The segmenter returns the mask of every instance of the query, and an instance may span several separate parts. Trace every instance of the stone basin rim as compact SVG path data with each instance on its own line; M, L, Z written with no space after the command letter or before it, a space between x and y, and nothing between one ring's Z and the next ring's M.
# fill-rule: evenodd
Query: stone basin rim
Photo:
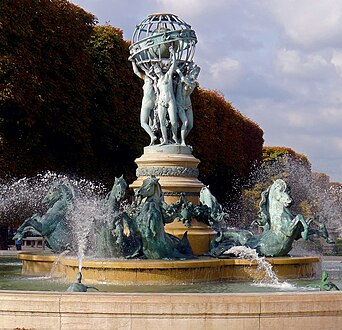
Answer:
M205 268L233 265L247 266L258 264L254 261L236 258L228 258L230 259L220 258L201 257L193 260L169 260L123 259L85 258L82 263L84 268L123 268L127 269L132 268L147 269L194 268ZM34 252L22 252L18 254L18 259L23 260L41 262L54 262L58 260L62 264L67 266L76 267L78 266L78 260L76 256L64 256L60 258L58 255L50 255L38 254ZM271 265L289 265L315 263L320 262L320 257L314 256L305 256L301 257L277 257L265 258Z

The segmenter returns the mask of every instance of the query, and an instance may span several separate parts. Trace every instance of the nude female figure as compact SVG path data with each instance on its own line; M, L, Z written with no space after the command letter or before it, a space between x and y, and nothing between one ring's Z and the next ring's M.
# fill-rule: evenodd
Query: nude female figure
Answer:
M170 53L171 66L164 75L163 72L159 64L158 63L154 65L154 72L158 78L157 83L158 94L157 105L157 110L162 134L161 145L168 144L167 129L165 124L166 118L167 113L171 124L172 138L175 143L178 143L177 134L177 110L175 98L173 88L172 76L176 66L175 50L171 46L169 49Z
M178 82L176 95L177 107L178 115L182 123L181 130L181 144L186 146L185 139L193 127L193 113L191 100L190 96L198 84L196 80L200 72L200 68L196 65L191 65L187 74L185 76L178 67L176 70L180 77L180 81Z
M151 74L152 72L146 73L148 72L141 72L138 68L135 62L133 60L132 65L134 73L140 78L144 80L143 91L143 96L140 115L140 119L141 127L149 134L150 138L150 145L154 144L157 138L151 128L149 124L152 112L155 106L156 102L155 82L153 77Z

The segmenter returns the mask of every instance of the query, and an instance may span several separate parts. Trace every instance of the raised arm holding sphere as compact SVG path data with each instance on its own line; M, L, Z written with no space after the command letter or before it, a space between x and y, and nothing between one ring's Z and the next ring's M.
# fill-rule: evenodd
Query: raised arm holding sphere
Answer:
M186 146L185 139L193 127L193 113L191 100L190 95L198 85L198 83L196 80L199 74L200 70L198 66L191 63L188 68L185 76L179 68L175 69L180 78L177 86L176 97L178 115L182 123L181 130L181 144Z
M141 127L149 134L150 138L150 145L154 144L157 138L151 128L149 124L152 115L155 107L157 98L155 90L155 80L152 75L153 67L151 67L150 72L143 72L139 70L135 62L132 60L132 65L134 73L140 78L144 80L143 91L143 96L140 115L140 119Z

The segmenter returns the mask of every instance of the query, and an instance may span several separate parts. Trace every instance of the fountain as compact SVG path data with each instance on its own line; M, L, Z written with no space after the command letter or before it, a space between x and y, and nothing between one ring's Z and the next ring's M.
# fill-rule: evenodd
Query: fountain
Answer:
M54 183L42 201L50 201L50 207L44 216L34 216L35 221L30 217L19 227L15 239L22 237L26 231L34 229L38 233L45 236L48 244L54 252L59 252L67 247L77 252L78 258L68 256L40 255L22 252L19 257L23 262L23 275L45 275L55 261L59 261L53 276L65 277L72 280L82 271L87 283L102 282L117 284L180 284L224 280L245 280L251 278L250 263L246 261L227 258L218 258L234 246L244 246L255 249L259 255L267 256L281 278L297 278L314 277L317 272L316 265L320 259L316 257L285 257L292 248L293 241L302 238L307 239L311 231L309 222L300 215L294 216L286 207L291 201L287 191L285 182L279 179L264 193L260 205L260 218L254 221L264 228L264 232L258 235L246 230L230 230L223 225L222 207L211 194L207 187L201 190L199 206L184 201L183 195L175 204L166 204L163 200L163 193L157 177L152 176L145 179L142 186L136 190L136 200L130 204L124 203L124 209L120 204L126 185L123 178L116 179L113 188L102 201L97 197L92 201L80 202L75 196L72 201L66 198L63 189L69 185L68 191L74 191L66 181L60 184ZM181 239L165 231L164 224L183 217L185 213L202 221L219 230L211 242L208 256L194 257L186 232ZM58 239L59 229L64 228L74 222L75 231L68 236L63 236L63 240ZM287 202L274 212L271 206L275 196L279 191L284 194L278 200ZM321 223L322 235L329 239L326 228ZM60 223L59 227L49 224L50 219ZM84 260L85 250L90 256ZM270 201L265 197L270 190ZM67 210L72 220L66 218ZM280 226L282 231L277 230Z
M197 84L196 79L200 70L193 61L196 35L189 25L175 15L167 14L151 15L138 25L134 34L130 58L135 73L144 80L144 94L141 110L141 125L150 136L150 145L144 148L144 154L137 160L137 180L129 186L135 190L135 200L131 203L123 203L124 192L127 186L122 177L115 179L113 189L102 199L77 199L84 196L65 180L56 180L43 198L49 209L41 216L36 214L25 220L18 230L15 238L20 238L29 230L45 237L49 246L55 253L20 253L19 258L23 263L23 276L40 276L48 274L56 260L53 276L61 277L73 283L67 291L86 292L89 287L81 283L82 277L85 283L98 283L101 291L101 285L144 285L141 289L157 284L166 293L170 284L177 284L184 288L191 284L235 280L243 281L260 278L260 264L271 277L273 285L282 291L279 279L312 278L318 275L319 257L287 257L295 240L309 237L314 219L292 214L288 209L292 201L285 181L278 179L262 195L259 217L254 222L259 228L259 235L247 230L232 231L225 225L223 209L207 187L198 180L198 160L192 154L192 148L186 144L186 138L193 125L190 96ZM44 318L44 328L68 327L79 328L110 328L115 322L115 327L136 328L150 327L213 328L219 326L241 328L272 328L285 316L287 325L306 326L314 324L318 317L328 315L337 321L342 318L342 297L314 292L275 295L251 294L224 295L215 293L186 295L176 294L127 294L115 295L104 292L83 294L71 293L32 293L4 292L0 298L0 310L3 316L0 326L13 327L37 327ZM325 226L317 222L323 236L329 240ZM75 223L76 232L71 229L73 214L79 219ZM246 255L247 259L231 258L231 254ZM77 257L56 254L68 250ZM293 285L286 286L285 290L293 291ZM178 121L181 127L178 133ZM275 273L271 272L271 264Z

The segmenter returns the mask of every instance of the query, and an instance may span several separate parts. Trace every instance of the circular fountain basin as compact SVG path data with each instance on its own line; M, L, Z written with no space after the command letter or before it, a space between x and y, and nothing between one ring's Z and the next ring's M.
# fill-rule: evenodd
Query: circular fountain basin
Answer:
M257 263L241 259L221 259L202 257L195 260L150 260L134 259L130 260L110 259L83 259L82 270L83 278L85 283L108 283L120 285L135 285L139 284L150 285L187 284L225 280L236 281L245 281L256 280L264 278L265 274L257 268ZM23 262L22 275L45 276L49 274L53 277L63 277L74 282L78 271L78 260L74 257L59 257L55 255L48 255L25 252L18 254L18 258ZM279 257L266 259L272 266L279 279L315 278L320 272L320 257Z
M113 329L118 327L134 329L176 329L215 329L219 328L240 329L291 329L297 328L317 330L324 329L336 329L336 325L341 324L342 318L342 292L318 292L318 280L291 281L297 286L287 289L265 289L246 282L215 282L190 285L168 286L139 285L135 286L114 286L106 284L95 285L101 292L76 293L64 292L69 284L59 278L19 276L21 263L12 258L4 261L7 266L2 268L1 282L12 281L6 285L0 285L0 328L69 329ZM328 260L322 259L324 269L333 275L334 282L341 288L341 259ZM12 266L18 270L13 272ZM35 256L38 262L40 256ZM240 287L235 290L235 284ZM34 281L35 287L30 286ZM49 255L55 260L55 256Z

